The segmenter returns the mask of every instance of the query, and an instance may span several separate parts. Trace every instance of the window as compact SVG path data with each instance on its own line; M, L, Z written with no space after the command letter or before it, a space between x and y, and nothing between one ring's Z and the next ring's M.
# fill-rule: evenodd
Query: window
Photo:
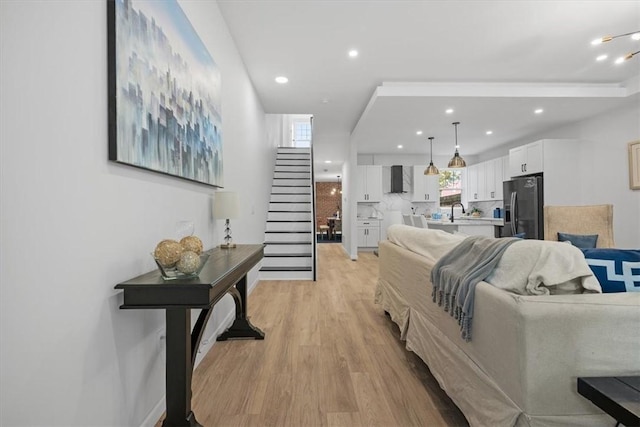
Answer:
M462 170L441 170L439 178L440 204L441 207L451 206L454 203L461 203L462 185Z
M293 127L293 145L296 147L309 147L311 140L311 122L294 122Z

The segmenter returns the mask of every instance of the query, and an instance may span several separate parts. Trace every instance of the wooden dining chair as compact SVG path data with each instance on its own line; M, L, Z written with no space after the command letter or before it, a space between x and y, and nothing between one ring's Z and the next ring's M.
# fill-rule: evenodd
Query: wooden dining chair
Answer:
M329 239L330 228L328 224L326 223L326 219L322 217L316 217L316 222L317 230L320 234L323 241L325 239L324 236L326 232L327 240Z

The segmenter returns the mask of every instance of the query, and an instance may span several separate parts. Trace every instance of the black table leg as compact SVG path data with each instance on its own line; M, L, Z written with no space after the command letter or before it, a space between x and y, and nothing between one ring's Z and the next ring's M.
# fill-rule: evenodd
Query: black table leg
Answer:
M202 427L196 420L191 408L191 389L193 365L192 360L191 321L189 308L166 308L166 351L167 355L166 364L166 417L163 423L163 427Z
M247 295L246 276L238 281L236 285L227 291L233 296L236 306L236 314L235 319L231 327L218 337L217 336L217 341L224 341L228 339L240 338L247 339L256 339L260 340L264 339L264 332L251 324L246 314Z

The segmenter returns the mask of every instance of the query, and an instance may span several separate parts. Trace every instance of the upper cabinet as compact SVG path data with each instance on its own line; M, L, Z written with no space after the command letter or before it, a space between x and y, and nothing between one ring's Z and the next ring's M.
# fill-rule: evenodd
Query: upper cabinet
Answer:
M376 165L361 165L357 167L357 202L381 202L383 193L382 188L382 166Z
M502 157L503 172L502 181L508 181L511 179L509 155L507 155Z
M542 140L511 149L510 148L509 155L510 175L513 177L534 174L543 172L544 166L544 141Z
M503 195L502 186L504 177L503 172L504 162L504 158L499 158L473 165L467 167L467 196L466 198L468 202L479 201L503 200Z
M503 168L504 158L501 157L487 162L485 162L485 193L486 200L503 200Z
M421 166L413 166L413 189L412 202L435 202L439 200L439 175L424 175L424 171L427 166Z
M467 178L467 201L477 201L482 200L482 196L484 196L480 194L480 179L484 180L484 173L481 177L480 168L480 164L477 164L468 166L466 170Z

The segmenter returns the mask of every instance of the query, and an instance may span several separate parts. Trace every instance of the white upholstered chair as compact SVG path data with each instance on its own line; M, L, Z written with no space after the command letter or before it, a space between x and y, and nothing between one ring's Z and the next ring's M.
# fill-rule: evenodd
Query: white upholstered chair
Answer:
M412 215L404 214L403 215L403 222L405 225L414 226Z
M419 228L428 228L428 224L426 218L422 215L413 215L412 217L414 226L418 227Z
M613 232L613 206L609 204L604 205L566 206L544 206L544 240L558 241L558 232L581 235L599 235L595 247L602 248L611 248L615 247Z

